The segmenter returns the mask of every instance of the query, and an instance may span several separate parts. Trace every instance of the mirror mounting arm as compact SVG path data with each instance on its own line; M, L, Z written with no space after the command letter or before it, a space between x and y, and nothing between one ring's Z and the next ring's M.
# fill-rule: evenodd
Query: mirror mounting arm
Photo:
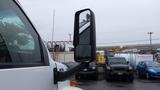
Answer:
M58 68L54 68L54 84L57 84L58 81L62 81L73 75L75 73L80 71L80 70L85 68L89 66L89 63L80 63L80 64L73 68L71 68L68 70L64 72L61 72L56 69Z

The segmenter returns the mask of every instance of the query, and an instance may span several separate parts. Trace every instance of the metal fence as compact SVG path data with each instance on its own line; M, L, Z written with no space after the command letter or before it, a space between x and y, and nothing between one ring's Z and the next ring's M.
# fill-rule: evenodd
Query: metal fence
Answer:
M64 63L69 62L74 62L74 52L50 52L51 55L54 60L60 62Z

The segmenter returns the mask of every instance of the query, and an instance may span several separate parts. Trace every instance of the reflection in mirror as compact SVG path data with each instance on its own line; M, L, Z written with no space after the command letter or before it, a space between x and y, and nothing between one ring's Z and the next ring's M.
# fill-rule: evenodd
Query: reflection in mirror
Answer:
M79 15L79 44L90 44L90 33L91 19L91 12L88 10L87 10L83 12Z
M86 60L87 61L91 59L91 46L89 45L78 45L76 48L76 57L78 60L83 59L85 61Z
M90 11L88 10L86 11L81 13L79 17L79 29L80 27L79 33L80 33L86 29L86 28L90 26L90 22L91 18L90 20L91 16Z

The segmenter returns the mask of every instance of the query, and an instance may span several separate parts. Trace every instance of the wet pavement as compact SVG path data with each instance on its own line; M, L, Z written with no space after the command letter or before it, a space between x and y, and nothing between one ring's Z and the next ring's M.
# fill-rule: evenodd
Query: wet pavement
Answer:
M135 74L134 78L135 76L135 78L133 82L131 83L132 82L128 82L125 80L111 81L109 82L105 80L104 71L102 67L98 68L99 70L99 80L95 81L91 80L93 81L84 80L86 81L79 81L79 87L83 89L84 90L160 90L160 79L153 79L152 80L138 79Z
M95 81L96 80L90 80L90 81L88 80L78 81L78 87L82 88L84 90L160 90L160 79L156 80L152 80L138 79L135 74L135 78L133 82L132 83L124 81L115 81L107 82L104 78L104 71L102 67L98 68L99 70L99 80ZM74 75L69 79L71 80L75 80Z
M143 80L135 79L133 83L131 83L123 81L116 81L108 82L105 80L91 81L87 81L79 82L79 87L83 89L84 90L160 90L160 80Z

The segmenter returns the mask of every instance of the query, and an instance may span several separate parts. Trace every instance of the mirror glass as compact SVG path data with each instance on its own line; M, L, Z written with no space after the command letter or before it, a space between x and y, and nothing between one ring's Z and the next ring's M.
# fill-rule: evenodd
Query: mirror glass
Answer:
M79 60L83 59L85 62L85 60L89 61L91 58L91 46L89 45L78 45L76 48L76 58Z
M85 11L81 13L80 12L79 19L79 44L90 44L90 31L91 27L90 29L91 25L91 12L88 10Z

